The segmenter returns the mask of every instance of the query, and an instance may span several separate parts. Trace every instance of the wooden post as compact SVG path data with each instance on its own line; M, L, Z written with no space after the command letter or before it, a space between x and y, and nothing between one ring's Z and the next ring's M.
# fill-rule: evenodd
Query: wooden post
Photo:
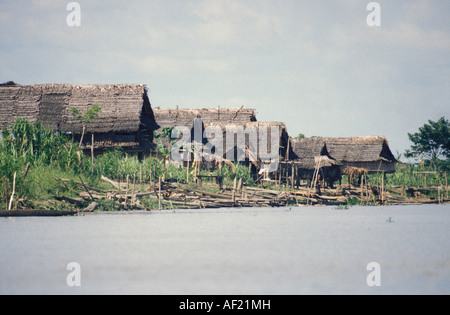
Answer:
M361 206L363 204L364 190L363 192L364 188L364 175L361 175L361 183L360 187L361 191L360 197L361 201L360 199Z
M157 175L158 159L156 154L154 169L154 176L156 182Z
M234 180L234 184L232 194L232 200L234 204L235 202L236 193L237 181L237 177L235 177Z
M381 203L384 204L384 171L382 172L381 185Z
M277 171L278 175L278 191L280 191L281 185L282 169L282 165L283 165L281 161L279 161L279 167Z
M442 203L441 202L440 197L440 186L438 186L438 204Z
M135 194L136 182L136 173L134 173L133 188L133 196Z
M129 176L128 173L126 178L127 182L125 195L125 199L124 206L126 210L127 208L128 195L129 185Z
M369 191L369 187L368 176L366 173L364 176L365 183L366 197L367 204L369 201L370 196Z
M161 210L161 177L159 177L159 192L158 196L159 206L159 210Z
M150 151L149 160L149 180L151 184L152 181L152 164L151 162L152 154Z
M187 160L186 175L186 182L189 183L189 164L190 162L188 158Z
M240 192L241 192L242 188L242 178L240 178L237 185L237 191Z
M140 167L140 172L139 183L142 184L143 179L142 164L141 162Z
M91 146L91 159L92 171L92 175L94 172L94 133L92 133Z
M294 177L295 167L293 162L291 165L291 188L294 189Z
M8 210L12 210L12 205L14 198L15 191L16 177L17 173L15 171L13 178L13 187L10 200L8 208Z
M445 172L445 176L446 188L446 199L450 198L448 196L448 185L447 176L447 172Z

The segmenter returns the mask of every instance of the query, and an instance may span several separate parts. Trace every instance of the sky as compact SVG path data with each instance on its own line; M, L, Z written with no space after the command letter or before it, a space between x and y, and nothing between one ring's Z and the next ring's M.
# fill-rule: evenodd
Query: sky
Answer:
M164 108L187 107L254 107L259 121L280 121L286 124L290 135L294 137L301 133L306 136L341 137L376 135L386 136L395 157L411 146L407 133L412 133L428 121L450 116L450 0L378 0L381 26L368 26L367 17L378 12L367 10L369 0L95 0L78 0L81 26L69 26L67 5L72 1L52 0L0 0L0 83L12 80L21 84L59 83L82 84L105 84L126 83L147 85L152 106Z

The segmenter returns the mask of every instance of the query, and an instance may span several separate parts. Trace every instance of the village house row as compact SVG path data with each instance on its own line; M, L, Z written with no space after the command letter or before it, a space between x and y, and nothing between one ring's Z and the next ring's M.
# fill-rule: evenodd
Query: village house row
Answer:
M379 172L390 173L395 172L395 165L397 161L389 148L387 138L380 136L374 136L343 138L322 137L304 138L289 137L286 125L281 122L261 122L257 120L255 110L247 108L180 108L168 109L152 108L148 95L148 88L144 85L119 84L115 85L83 85L51 84L23 86L11 83L0 85L0 130L14 123L17 118L23 118L32 123L38 121L56 131L69 133L79 140L82 132L82 124L71 115L69 108L77 108L80 112L84 112L94 105L99 104L103 107L98 118L87 126L83 145L88 150L92 146L90 134L94 134L94 148L97 154L120 145L127 152L143 156L157 151L157 143L154 138L154 133L168 127L187 126L193 130L195 118L200 118L205 126L219 126L225 134L228 127L233 127L278 128L279 166L287 168L287 174L295 165L296 177L310 179L317 167L331 186L334 181L339 180L342 174ZM251 165L248 156L253 152L246 152L247 158L245 162L256 175L261 171L257 165ZM170 149L172 142L164 138L160 138L164 146Z

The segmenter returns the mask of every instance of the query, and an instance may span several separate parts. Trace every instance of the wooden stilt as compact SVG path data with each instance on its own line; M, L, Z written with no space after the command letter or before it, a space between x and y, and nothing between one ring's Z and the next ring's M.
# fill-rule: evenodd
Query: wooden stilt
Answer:
M450 198L448 196L448 185L447 176L447 172L445 172L445 176L446 188L446 199Z
M159 206L159 210L161 210L161 177L159 177L159 191L158 198Z
M91 161L92 171L92 175L94 172L94 135L92 132L91 143Z

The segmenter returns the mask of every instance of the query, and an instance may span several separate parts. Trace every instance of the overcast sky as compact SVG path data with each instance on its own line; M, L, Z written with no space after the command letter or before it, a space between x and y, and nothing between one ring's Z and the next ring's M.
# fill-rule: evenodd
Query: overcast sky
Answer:
M381 26L369 27L367 23L369 0L132 0L128 1L108 0L77 1L81 9L81 26L67 26L67 0L0 0L0 82L11 80L21 84L54 83L88 84L93 83L133 83L146 84L150 91L149 97L153 107L247 107L257 109L257 120L286 122L290 135L345 137L349 136L382 135L388 137L394 155L411 146L406 132L414 132L429 119L450 118L450 0L377 0L381 8Z

